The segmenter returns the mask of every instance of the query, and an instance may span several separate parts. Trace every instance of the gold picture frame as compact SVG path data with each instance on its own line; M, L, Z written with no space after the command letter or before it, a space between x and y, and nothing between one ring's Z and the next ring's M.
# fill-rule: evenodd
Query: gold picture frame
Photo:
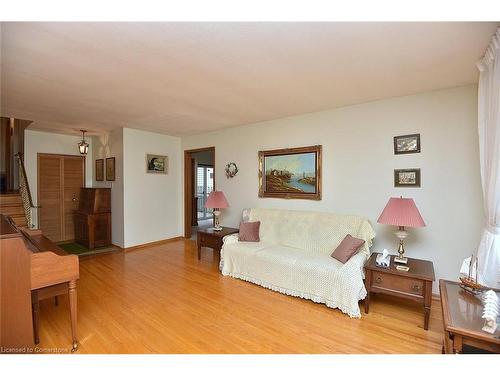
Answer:
M106 180L109 181L115 181L115 157L109 157L111 158L106 158Z
M95 162L95 177L96 181L104 181L104 159L96 159Z
M300 199L321 200L322 172L322 145L312 146L280 149L264 151L259 151L258 155L259 159L259 197L290 199Z

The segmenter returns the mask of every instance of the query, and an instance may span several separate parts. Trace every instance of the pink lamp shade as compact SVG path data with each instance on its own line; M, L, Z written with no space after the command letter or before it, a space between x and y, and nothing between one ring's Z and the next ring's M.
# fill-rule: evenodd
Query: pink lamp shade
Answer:
M424 227L425 223L418 210L413 199L409 198L404 198L390 198L383 211L377 221L378 223L404 227Z
M229 206L225 196L223 192L221 191L214 191L212 192L211 192L205 204L205 208L228 208Z

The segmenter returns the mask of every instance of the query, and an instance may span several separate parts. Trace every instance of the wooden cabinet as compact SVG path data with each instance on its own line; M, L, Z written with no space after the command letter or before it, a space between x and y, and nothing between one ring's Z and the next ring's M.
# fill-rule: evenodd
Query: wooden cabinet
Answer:
M84 213L111 213L111 188L83 188L80 192L80 196L81 198L79 204L78 211Z
M75 234L75 241L80 244L90 249L111 245L111 189L107 188L82 188L80 194L80 201L78 210L74 212Z

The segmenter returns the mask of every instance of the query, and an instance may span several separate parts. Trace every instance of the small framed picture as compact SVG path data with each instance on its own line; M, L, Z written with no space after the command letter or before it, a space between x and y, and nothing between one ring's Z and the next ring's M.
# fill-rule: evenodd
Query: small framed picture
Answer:
M146 171L147 173L158 174L167 174L168 172L168 157L166 156L161 155L147 154L146 157Z
M395 169L394 172L394 187L421 187L421 169Z
M394 154L401 154L420 153L421 151L420 134L413 134L409 135L395 136L394 139Z
M109 157L111 158L106 158L106 180L109 181L115 181L115 157Z
M104 181L104 159L96 159L95 162L95 177L96 181Z

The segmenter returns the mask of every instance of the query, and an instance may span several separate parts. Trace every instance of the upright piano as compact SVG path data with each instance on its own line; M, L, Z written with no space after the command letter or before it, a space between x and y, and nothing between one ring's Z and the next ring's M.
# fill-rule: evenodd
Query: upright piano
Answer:
M79 277L79 263L77 255L69 255L48 239L39 231L15 226L9 218L0 214L0 345L5 352L28 352L38 340L38 300L67 293L69 294L71 326L72 334L72 351L76 350L78 346L77 333L77 305L76 282Z

